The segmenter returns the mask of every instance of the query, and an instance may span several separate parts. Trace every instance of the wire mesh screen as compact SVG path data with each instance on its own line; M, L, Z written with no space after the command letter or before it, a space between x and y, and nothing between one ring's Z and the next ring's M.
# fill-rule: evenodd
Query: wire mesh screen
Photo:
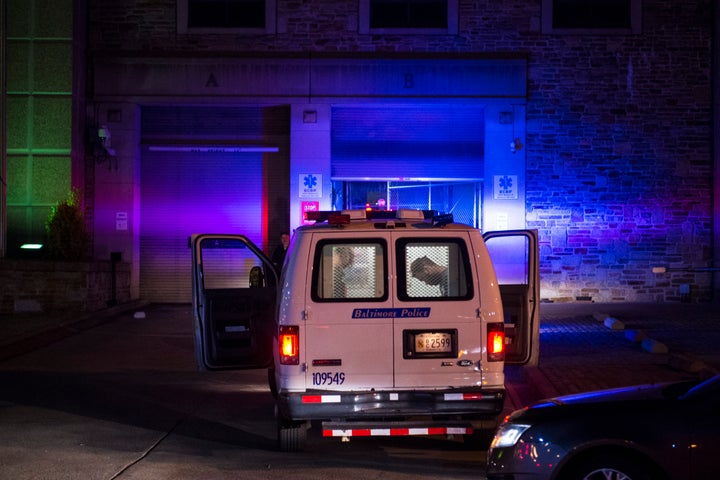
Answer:
M408 281L407 290L409 297L436 297L448 295L448 247L440 246L427 247L423 246L409 246L406 251L407 259L407 274Z
M314 287L317 298L322 299L367 298L365 299L382 298L385 294L385 289L383 281L385 277L382 245L375 243L366 243L360 244L348 243L340 244L324 244L315 267L317 274Z
M452 213L456 222L470 225L478 228L480 224L481 200L481 182L475 181L438 182L380 181L332 181L332 205L336 210L349 209L362 209L368 207L393 210L401 209L433 210L439 213Z
M406 283L404 293L406 298L467 298L471 293L468 282L469 275L466 256L458 243L450 242L446 243L407 243L404 250Z
M440 213L452 213L455 222L462 223L477 227L479 226L480 197L480 184L476 182L451 182L435 184L427 183L389 182L390 200L389 204L392 209L408 208L409 209L434 210Z

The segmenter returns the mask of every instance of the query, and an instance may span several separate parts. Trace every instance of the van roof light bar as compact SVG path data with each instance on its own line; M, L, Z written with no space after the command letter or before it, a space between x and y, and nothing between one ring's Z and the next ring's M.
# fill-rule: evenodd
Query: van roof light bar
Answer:
M329 224L334 225L349 224L352 216L345 211L341 212L335 211L311 211L305 213L305 219L317 223L327 222Z
M433 226L443 226L449 224L454 223L453 213L447 213L449 214L445 214L437 215L432 217L432 222Z
M398 209L396 213L396 218L402 220L411 220L424 221L424 214L422 210L408 209Z
M374 210L350 209L339 211L314 211L306 212L304 219L318 223L325 222L334 225L347 224L353 222L371 220L394 220L423 222L427 220L431 220L430 224L433 226L442 226L453 222L453 214L448 214L438 215L437 211L401 208L397 210Z
M366 220L368 217L368 212L365 210L355 209L350 210L342 210L340 214L349 216L350 221Z

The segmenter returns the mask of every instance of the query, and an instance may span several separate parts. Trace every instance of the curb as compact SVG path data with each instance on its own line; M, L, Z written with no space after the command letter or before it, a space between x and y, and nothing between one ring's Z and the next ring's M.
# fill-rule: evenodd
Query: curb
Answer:
M629 340L634 343L640 343L644 340L648 338L646 333L641 330L635 330L631 329L625 331L625 338Z
M637 345L648 353L665 355L669 367L678 371L707 378L720 373L717 369L709 366L704 362L688 354L670 352L668 347L663 343L649 337L645 331L637 329L627 329L624 322L604 312L594 312L591 317L613 331L624 331L624 337L629 341ZM559 391L555 388L543 372L541 366L523 366L524 380L532 394L533 398L524 398L521 391L510 393L513 402L519 402L518 405L527 405L536 401L556 397L560 395Z
M704 376L712 376L718 372L703 362L688 354L683 354L671 353L666 344L651 338L643 330L625 329L625 324L619 320L605 313L597 312L592 315L596 320L603 322L605 326L613 330L624 330L625 332L625 338L636 344L640 344L641 348L645 351L652 354L668 354L667 364L672 368L681 371L694 374L700 374Z
M669 353L668 347L663 343L650 338L645 338L641 343L641 347L646 351L650 353L657 354L665 354Z
M669 353L668 347L663 343L648 337L646 333L640 330L627 330L624 337L635 343L640 343L642 349L650 353L657 354L665 354ZM592 315L597 320L604 323L604 325L612 330L625 330L625 323L605 313L597 312Z

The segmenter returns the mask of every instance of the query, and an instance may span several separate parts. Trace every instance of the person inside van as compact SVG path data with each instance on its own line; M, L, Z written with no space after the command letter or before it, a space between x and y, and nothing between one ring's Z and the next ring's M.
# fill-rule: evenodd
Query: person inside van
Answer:
M347 298L347 287L345 277L347 269L352 265L354 258L352 247L340 246L334 248L333 255L333 277L332 298Z
M437 286L440 290L440 296L444 297L449 295L448 276L448 268L436 263L426 256L423 256L416 259L412 262L410 268L412 276L428 285Z

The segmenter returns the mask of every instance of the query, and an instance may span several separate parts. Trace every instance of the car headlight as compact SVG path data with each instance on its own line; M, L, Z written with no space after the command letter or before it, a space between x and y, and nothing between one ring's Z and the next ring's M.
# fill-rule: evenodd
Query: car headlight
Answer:
M530 428L531 425L507 423L501 425L498 429L491 443L491 448L502 448L514 446L526 430Z

